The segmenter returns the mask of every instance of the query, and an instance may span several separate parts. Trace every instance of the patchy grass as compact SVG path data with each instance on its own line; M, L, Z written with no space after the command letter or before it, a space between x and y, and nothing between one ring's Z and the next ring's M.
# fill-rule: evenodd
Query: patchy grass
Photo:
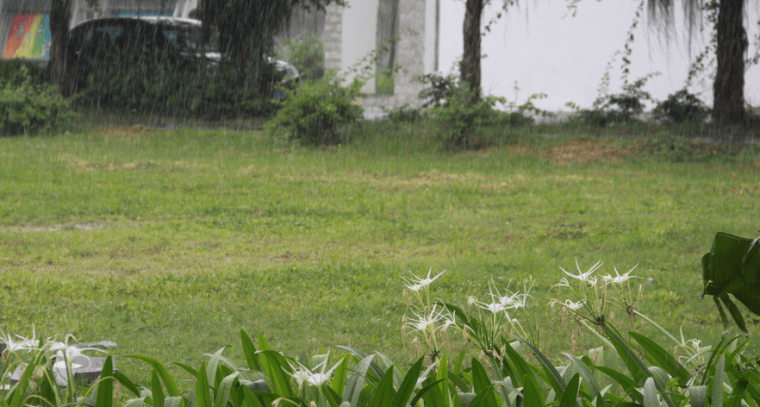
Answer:
M528 313L522 318L539 327L542 348L550 354L596 345L594 337L579 334L572 320L557 328L554 308L545 306L556 294L549 289L560 279L559 267L589 266L602 258L605 273L637 267L637 275L651 279L639 308L673 331L708 341L720 336L719 318L711 301L700 301L701 279L699 260L718 230L755 237L760 209L760 158L757 149L743 144L718 144L686 139L641 128L619 139L560 125L506 129L488 149L460 152L442 151L435 142L435 131L425 124L400 125L383 122L364 124L349 145L310 149L272 143L260 132L187 130L155 131L140 127L93 129L60 136L0 139L0 299L4 308L0 318L1 330L23 334L74 334L81 340L115 340L120 354L144 354L197 366L203 353L236 343L239 329L263 334L285 352L312 351L342 344L385 353L400 361L418 354L403 337L400 326L405 307L400 277L409 271L449 270L434 286L434 293L446 301L465 302L468 295L484 296L490 278L502 285L536 279ZM143 367L135 362L120 358L120 368L133 372ZM756 331L757 317L748 315L750 329ZM639 324L621 317L619 324Z

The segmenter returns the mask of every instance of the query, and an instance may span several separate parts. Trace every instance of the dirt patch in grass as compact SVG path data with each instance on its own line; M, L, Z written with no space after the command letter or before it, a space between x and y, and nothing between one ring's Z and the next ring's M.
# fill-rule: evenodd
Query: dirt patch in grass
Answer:
M612 140L606 139L572 139L560 145L551 147L544 152L544 157L550 161L561 164L571 163L580 164L595 162L616 162L621 161L632 155L636 154L635 147L624 147Z

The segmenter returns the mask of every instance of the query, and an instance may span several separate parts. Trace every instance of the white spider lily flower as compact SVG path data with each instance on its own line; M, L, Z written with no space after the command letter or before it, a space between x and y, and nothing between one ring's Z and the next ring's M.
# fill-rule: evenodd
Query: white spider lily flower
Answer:
M567 308L573 311L575 311L583 307L586 302L586 300L584 299L580 301L576 302L574 302L568 299L564 303L560 303L563 305Z
M308 383L314 386L319 386L325 383L330 379L331 375L332 374L320 373L316 373L311 375L308 379Z
M291 375L295 380L300 389L302 387L304 383L308 381L311 375L311 372L305 369L296 369Z
M612 277L611 275L607 275L602 277L604 281L608 284L612 283L617 284L621 284L633 278L643 278L636 276L630 276L630 273L638 266L634 266L632 269L622 275L618 271L616 268L613 268L616 274L616 277Z
M566 275L581 282L585 282L592 286L596 285L598 279L591 276L596 270L600 268L603 263L600 261L595 264L587 271L585 273L581 271L576 258L576 267L578 270L579 274L575 275L570 273L560 266L560 268ZM559 284L563 284L562 279Z
M417 319L412 319L406 324L419 331L424 331L428 329L428 327L433 326L434 328L437 323L444 319L444 313L445 309L440 311L436 315L436 309L437 305L434 305L432 310L426 312L421 315L417 313L413 312L412 313Z
M449 316L451 317L444 317L443 320L443 324L441 325L439 329L443 331L445 331L451 326L455 326L456 324L456 316L454 312Z
M502 305L502 304L498 302L493 302L495 303L479 303L478 306L483 309L487 310L494 314L495 314L506 311L508 309Z
M312 370L296 362L298 366L291 365L294 371L291 375L296 381L299 387L302 387L304 383L314 386L321 386L331 379L334 370L340 365L340 361L326 372L325 369L329 357L329 353L323 361ZM319 369L318 373L313 371Z
M418 292L424 288L427 287L434 281L447 271L445 270L437 275L431 278L432 269L430 269L428 273L426 278L420 278L413 274L410 279L403 279L409 284L404 286L406 288L411 291Z
M16 337L20 340L16 341L9 335L7 335L0 337L0 341L4 342L6 347L5 349L9 352L24 351L29 351L36 350L38 344L34 332L31 338L26 338L16 335Z

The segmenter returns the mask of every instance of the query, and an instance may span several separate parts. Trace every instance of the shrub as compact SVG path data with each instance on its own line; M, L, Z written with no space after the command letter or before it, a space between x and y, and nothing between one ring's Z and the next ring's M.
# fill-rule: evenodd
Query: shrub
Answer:
M418 121L424 117L423 113L420 109L416 109L409 106L409 104L405 104L401 106L394 109L388 109L382 106L381 108L386 115L386 118L391 121L400 123L403 122L409 123Z
M313 81L321 79L325 74L324 61L324 49L323 44L316 33L310 33L296 40L290 39L283 42L284 49L280 50L280 57L292 64L298 69L302 80L311 80Z
M673 94L669 95L666 100L658 103L653 111L654 117L659 120L666 122L679 123L687 123L685 122L695 123L704 122L711 111L696 95L689 93L687 89L683 89Z
M651 95L643 89L649 79L659 73L654 73L638 79L632 83L628 83L623 86L623 92L616 94L605 94L598 97L594 103L592 109L580 109L573 104L568 104L577 110L576 117L584 123L599 126L630 123L638 120L636 116L644 112L645 102L652 101Z
M2 134L9 135L27 133L42 130L49 130L57 126L63 125L71 121L75 115L69 109L69 101L54 92L55 88L48 83L41 82L39 77L33 78L26 65L21 65L14 75L9 71L4 71L0 80L0 127Z
M267 126L270 134L285 140L310 145L336 144L345 141L345 137L339 131L341 126L359 120L362 116L364 110L353 102L359 95L363 82L355 80L348 86L342 87L333 75L329 75L316 82L308 81L292 92L282 104L281 108Z

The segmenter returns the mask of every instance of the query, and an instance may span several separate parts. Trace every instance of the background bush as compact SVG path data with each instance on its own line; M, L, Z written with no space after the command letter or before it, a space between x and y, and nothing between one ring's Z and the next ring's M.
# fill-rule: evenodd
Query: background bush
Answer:
M654 117L661 121L675 123L683 123L687 122L696 123L703 122L710 115L710 110L696 95L689 93L687 89L683 89L673 94L669 95L665 101L659 102L653 110Z
M316 33L310 33L295 39L289 39L283 42L283 47L278 53L278 57L294 65L298 70L302 80L311 80L313 81L321 79L325 74L324 61L324 50L322 41Z
M27 65L10 65L0 64L3 68L0 74L0 129L4 135L24 134L40 130L47 130L64 125L72 120L75 115L69 109L69 101L58 94L54 93L55 87L43 81L44 76L41 72L36 70L31 74Z
M334 76L329 75L318 81L307 81L289 95L287 99L282 103L282 107L268 124L268 133L285 140L310 145L319 145L340 143L345 141L345 137L340 131L340 126L360 120L364 109L354 103L355 99L360 96L360 92L363 82L355 80L348 86L342 87Z

